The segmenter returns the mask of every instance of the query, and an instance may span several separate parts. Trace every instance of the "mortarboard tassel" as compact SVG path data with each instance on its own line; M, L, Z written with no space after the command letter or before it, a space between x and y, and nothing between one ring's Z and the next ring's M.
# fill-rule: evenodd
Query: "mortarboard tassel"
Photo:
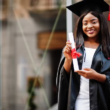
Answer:
M110 7L109 5L109 10L108 21L110 21Z

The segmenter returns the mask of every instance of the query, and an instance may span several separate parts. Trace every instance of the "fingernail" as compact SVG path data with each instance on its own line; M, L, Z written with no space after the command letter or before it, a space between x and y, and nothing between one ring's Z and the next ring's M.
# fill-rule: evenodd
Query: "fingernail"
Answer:
M70 40L67 41L70 42Z

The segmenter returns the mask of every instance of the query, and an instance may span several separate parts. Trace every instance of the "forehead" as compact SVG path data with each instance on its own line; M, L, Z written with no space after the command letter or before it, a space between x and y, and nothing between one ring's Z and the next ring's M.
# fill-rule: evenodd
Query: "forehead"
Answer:
M86 21L93 20L97 20L99 19L90 13L89 13L85 16L84 17L82 21Z

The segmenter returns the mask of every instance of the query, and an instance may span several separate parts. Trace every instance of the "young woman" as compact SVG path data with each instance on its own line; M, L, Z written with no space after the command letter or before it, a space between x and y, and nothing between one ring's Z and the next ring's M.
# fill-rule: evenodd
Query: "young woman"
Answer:
M71 44L68 40L66 43L66 46L64 47L62 56L59 65L58 69L56 82L58 89L58 110L110 110L110 39L109 32L106 21L102 13L103 12L108 10L109 6L102 0L90 0L88 3L88 0L84 0L84 1L72 5L68 7L71 11L80 16L77 23L75 36L76 46L76 50L82 54L82 56L78 58L78 63L80 70L76 71L74 71L71 54ZM83 5L81 9L76 11L77 7L81 7ZM104 9L100 8L103 6ZM100 2L100 4L97 3ZM105 7L108 6L108 8Z

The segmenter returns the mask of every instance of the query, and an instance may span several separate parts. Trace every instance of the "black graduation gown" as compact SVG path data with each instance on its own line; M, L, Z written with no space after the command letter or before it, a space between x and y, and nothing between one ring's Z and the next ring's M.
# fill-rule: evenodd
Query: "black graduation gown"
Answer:
M102 52L102 48L100 44L96 51L93 58L91 68L95 70L96 71L101 74L105 74L106 76L106 81L103 83L99 82L95 80L90 79L89 83L90 101L90 110L110 110L110 60L106 59L103 53ZM64 62L65 58L63 54L62 54L60 62L58 68L56 80L56 84L58 89L58 110L74 110L75 102L79 92L80 86L80 75L74 72L73 68L73 64L72 63L70 73L67 73L63 67ZM78 58L78 62L80 70L82 67L83 57L84 51L84 47L82 44L81 47L77 49L77 53L78 52L82 53L82 57Z

